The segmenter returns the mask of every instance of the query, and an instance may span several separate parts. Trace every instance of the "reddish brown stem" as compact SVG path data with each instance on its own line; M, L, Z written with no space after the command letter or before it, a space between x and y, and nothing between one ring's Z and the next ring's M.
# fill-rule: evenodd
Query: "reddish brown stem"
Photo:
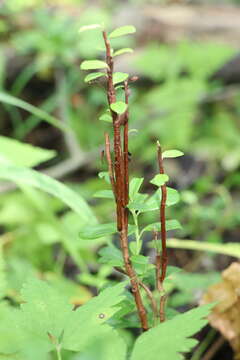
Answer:
M165 212L167 196L167 191L166 184L165 184L161 186L161 195L160 214L161 234L162 253L161 260L161 276L160 278L162 284L165 278L168 260L167 252L166 239L166 223ZM159 170L160 174L164 174L163 160L162 156L162 152L160 144L159 143L157 144L158 150L158 158Z
M160 322L164 322L165 320L165 305L167 297L167 295L164 295L160 297L160 309L159 313L160 317Z
M145 290L146 294L148 297L150 301L153 312L156 319L158 316L158 310L156 301L152 293L152 292L147 285L146 286L143 282L138 279L138 282L140 286L141 287ZM119 267L115 267L115 271L116 270L121 273L127 276L126 271Z
M106 157L108 165L108 170L111 184L112 188L115 198L116 200L116 187L114 175L114 171L111 156L111 152L110 143L109 134L107 133L105 133L105 149Z
M115 195L117 211L117 225L120 236L120 243L126 272L131 281L132 291L134 296L139 318L142 328L144 331L148 330L147 314L143 304L138 281L133 267L132 266L129 254L128 241L128 212L126 207L128 200L128 158L125 156L128 155L128 133L127 126L124 126L124 131L123 152L122 149L121 126L126 124L128 119L128 114L126 113L120 116L111 110L112 120L113 118L114 140L114 167L113 165L115 180ZM106 49L106 62L108 66L107 71L108 80L107 83L107 95L109 106L116 101L115 89L113 83L113 60L111 52L111 47L105 31L102 31ZM110 159L108 154L108 163L110 166L109 159ZM106 146L109 152L109 145Z

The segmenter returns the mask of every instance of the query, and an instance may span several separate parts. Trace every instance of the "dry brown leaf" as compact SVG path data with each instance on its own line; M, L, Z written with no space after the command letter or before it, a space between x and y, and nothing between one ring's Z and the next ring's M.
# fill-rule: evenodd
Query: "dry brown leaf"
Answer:
M207 292L203 297L203 303L218 302L209 317L209 320L212 326L220 331L225 338L229 341L235 353L235 360L240 359L240 262L233 262L222 274L222 281L210 287Z

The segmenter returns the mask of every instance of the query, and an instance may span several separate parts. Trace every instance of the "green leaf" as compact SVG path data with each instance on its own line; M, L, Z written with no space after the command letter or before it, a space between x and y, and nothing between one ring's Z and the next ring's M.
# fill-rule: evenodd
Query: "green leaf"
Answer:
M119 102L112 103L110 106L110 107L115 113L119 114L123 114L127 109L127 104L121 101L117 101Z
M128 78L129 75L126 73L119 72L115 72L113 75L113 83L114 85L120 83L124 81Z
M106 74L101 72L96 72L88 74L84 79L84 82L90 82L94 80L103 76L106 76Z
M98 176L100 179L104 179L108 184L110 184L110 180L109 173L107 172L100 172L99 171Z
M81 63L80 68L83 70L90 70L106 68L109 66L104 62L99 60L86 60Z
M63 124L56 118L51 115L50 115L41 109L30 104L24 101L6 93L0 92L0 102L3 102L20 108L24 110L29 112L38 118L49 123L50 124L58 128L63 131L68 131L70 130L67 126Z
M126 25L128 26L124 26L117 28L109 34L109 38L114 38L119 37L125 35L131 34L136 32L136 28L135 27L131 25Z
M113 245L108 245L100 250L98 254L101 256L99 260L99 263L106 264L113 266L118 266L122 267L124 265L123 260L122 254L120 250Z
M22 166L31 167L35 166L41 163L51 159L56 156L56 152L54 151L44 149L37 147L31 146L33 145L23 143L17 140L2 136L0 136L0 163L2 159L6 160L14 164Z
M113 123L111 122L113 121L111 116L109 113L109 112L106 112L100 116L99 119L100 121L104 121L109 123Z
M234 257L240 258L240 245L236 243L218 244L203 242L191 240L176 239L172 238L174 239L168 239L168 247L173 248L192 250L204 251L217 253L226 255Z
M56 345L63 349L74 351L83 351L91 345L93 340L101 343L104 335L109 334L114 330L106 323L119 309L119 304L124 300L123 291L126 284L124 282L103 291L96 297L90 300L84 305L75 310L73 306L68 303L68 299L64 296L63 292L57 290L44 281L34 279L30 279L24 286L21 293L24 303L21 305L20 310L14 312L14 316L5 318L5 325L8 329L13 323L13 327L19 329L20 336L17 349L20 356L23 349L28 349L30 345L34 348L41 349L41 355L55 349ZM43 356L36 359L47 359ZM24 358L28 360L32 359L33 357ZM0 352L1 350L1 340L0 342ZM22 360L24 357L19 357Z
M130 257L133 264L134 268L139 275L142 274L143 274L147 271L149 264L149 262L148 257L141 255L134 255Z
M120 49L114 52L113 57L121 55L127 53L133 53L133 49L129 48L123 48L121 49Z
M135 343L130 360L145 360L146 358L149 360L159 360L159 354L161 354L161 360L179 360L183 359L182 353L188 352L197 344L197 340L189 338L199 331L203 327L208 323L206 319L212 307L213 306L208 304L197 308L176 316L172 319L165 322L151 329L140 336Z
M161 198L161 189L158 189L154 194L145 201L139 201L139 199L135 199L135 201L131 202L128 204L128 208L132 211L139 211L140 213L144 212L157 210L160 208ZM167 198L166 205L169 206L176 204L179 200L180 198L179 194L176 190L169 187L167 187ZM140 195L145 195L143 194L137 194Z
M80 27L79 32L80 33L87 31L92 30L98 29L102 27L100 24L90 24L92 25L88 25Z
M117 227L115 222L113 223L101 224L95 225L89 224L89 226L87 226L79 233L79 237L82 239L90 240L94 240L99 238L117 233Z
M178 229L182 229L182 227L180 223L176 220L175 219L171 220L167 220L166 223L166 231L174 230ZM150 224L143 228L142 232L149 231L155 231L153 230L159 231L161 230L161 226L160 222L155 222L157 223Z
M85 348L94 337L97 338L108 329L114 330L110 326L106 324L106 321L110 319L113 315L119 311L119 306L116 306L125 298L122 294L127 282L123 282L115 286L112 286L104 290L96 297L87 302L85 305L72 312L70 317L69 317L67 326L65 327L62 344L63 348L73 351L80 351Z
M129 197L131 201L134 201L135 198L138 193L141 186L144 180L144 178L134 178L132 179L131 180L129 186Z
M62 201L77 213L79 214L80 218L88 222L90 217L94 223L96 223L96 219L93 213L88 205L83 198L66 186L65 185L50 177L34 170L10 164L1 164L0 169L0 179L15 182L16 184L32 186L48 193L58 198Z
M159 174L155 175L153 179L149 182L155 185L160 187L161 186L165 184L169 179L168 175L164 174Z
M110 327L105 327L100 333L97 338L93 338L89 339L89 345L84 349L83 353L77 355L73 359L71 356L71 360L88 360L94 359L101 360L126 360L126 353L127 349L125 340L121 337L117 331Z
M98 192L94 193L93 197L99 198L103 198L114 199L114 195L112 191L113 190L99 190L101 191L96 191Z
M185 154L181 151L177 150L167 150L163 152L162 157L165 158L174 158L179 157L184 155Z

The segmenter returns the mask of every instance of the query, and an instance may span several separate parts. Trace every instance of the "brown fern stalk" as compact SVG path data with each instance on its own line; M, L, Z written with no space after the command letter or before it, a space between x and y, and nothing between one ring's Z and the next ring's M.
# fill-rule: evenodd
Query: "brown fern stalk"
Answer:
M123 114L119 115L115 112L111 110L111 114L113 122L114 140L114 164L112 167L110 148L109 137L105 135L105 143L108 165L108 169L113 169L114 174L109 175L114 179L112 186L114 182L113 192L115 192L117 219L117 225L120 236L120 241L126 273L130 280L139 318L143 331L148 330L147 314L143 303L138 280L131 262L129 254L128 239L128 211L127 207L128 199L128 186L129 182L128 167L128 110ZM103 31L103 37L106 49L106 62L108 66L107 71L107 95L109 106L116 101L116 95L113 83L113 70L114 66L110 43L108 39L105 31ZM128 83L125 81L125 100L128 104ZM122 127L124 127L123 132L123 141L122 138Z

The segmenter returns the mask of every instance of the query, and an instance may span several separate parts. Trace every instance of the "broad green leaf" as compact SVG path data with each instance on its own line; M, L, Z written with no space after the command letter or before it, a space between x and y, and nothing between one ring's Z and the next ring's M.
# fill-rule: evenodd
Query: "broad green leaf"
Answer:
M22 166L31 167L35 166L43 162L51 159L57 155L55 151L48 150L33 146L29 144L23 143L17 140L2 136L0 136L0 161L1 163L1 158L6 160L13 164Z
M113 57L117 56L127 53L133 53L133 49L129 48L123 48L121 49L120 49L114 52L113 56L115 56Z
M124 300L123 291L127 283L128 282L123 282L115 286L112 286L102 291L97 297L93 298L83 306L72 312L69 318L64 331L62 343L63 348L73 351L80 351L88 345L94 337L97 338L106 331L106 327L114 331L110 326L106 324L106 321L110 319L113 315L119 311L119 304Z
M30 279L24 286L21 292L24 303L21 305L20 310L14 312L14 316L5 317L5 325L8 329L13 321L21 336L19 339L18 350L20 352L29 345L41 349L41 353L45 354L54 349L56 344L63 349L74 351L83 351L92 343L93 339L100 342L104 334L114 330L106 323L119 309L119 304L124 300L123 291L126 284L124 282L112 287L108 288L82 306L75 310L73 306L68 303L68 300L64 293L57 290L46 282L35 279ZM47 359L43 356L36 359ZM29 360L33 358L25 357L25 359ZM1 350L1 339L0 341L0 352ZM8 320L10 324L6 324Z
M163 152L162 157L165 158L174 158L179 157L184 155L185 154L181 151L177 150L167 150Z
M134 201L135 198L138 193L141 186L143 182L144 178L134 178L132 179L131 180L129 186L129 197L131 201Z
M218 244L189 240L178 239L172 238L174 239L168 239L168 247L173 248L185 249L190 250L194 250L212 252L226 255L234 257L240 258L240 245L236 243Z
M127 109L127 104L121 101L117 101L119 102L112 103L110 106L110 107L115 113L119 114L123 114Z
M59 121L58 119L51 115L50 115L43 110L28 103L24 101L6 93L0 92L0 102L6 103L20 108L24 110L29 112L38 118L49 123L50 124L58 128L63 131L69 131L70 129Z
M208 304L194 309L176 316L172 319L160 324L139 336L134 346L130 360L158 360L160 355L161 360L179 360L183 359L182 353L188 352L197 344L197 340L190 338L208 323L206 319L212 307L213 306Z
M100 250L99 253L100 256L99 263L106 264L113 266L118 266L122 267L123 265L123 257L121 251L113 245L108 245Z
M160 187L161 186L165 184L169 179L168 175L164 174L159 174L155 175L153 179L149 182L155 185Z
M114 195L112 191L113 190L99 190L101 191L96 191L98 192L94 193L93 197L99 198L103 198L114 199Z
M115 72L113 75L113 83L114 85L120 83L124 81L128 78L129 75L126 73L119 72Z
M96 72L88 74L84 79L84 82L90 82L96 79L101 77L106 76L106 74L101 72Z
M95 359L100 360L126 360L126 355L127 349L125 340L121 337L117 331L110 327L104 327L101 332L98 336L93 338L89 339L89 343L87 347L83 351L82 353L75 356L70 360L91 360Z
M96 219L90 208L83 198L66 186L65 185L50 177L34 170L10 164L1 164L0 169L0 180L12 181L20 185L26 185L34 187L46 192L58 198L62 201L77 213L78 213L81 219L88 221L90 217L94 223L96 223Z
M109 34L109 38L114 38L119 37L125 35L131 34L136 32L136 28L135 27L131 25L126 25L128 26L124 26L117 28Z
M89 70L100 69L107 68L108 66L104 61L96 60L86 60L81 63L80 68L83 70Z
M89 226L86 226L79 234L80 239L93 240L109 235L111 235L117 232L117 229L115 221L114 223L101 224L95 225L89 224Z
M102 27L100 24L90 24L92 25L88 25L80 27L79 32L80 33L87 31L92 30L98 29Z
M106 112L100 116L99 119L100 121L104 121L109 123L113 123L111 122L113 121L111 115L107 112Z
M174 219L172 220L167 220L166 223L166 229L167 231L179 229L182 229L182 227L178 221ZM155 231L153 230L159 231L161 230L161 226L160 222L155 222L157 223L150 224L143 228L142 232L149 231Z

